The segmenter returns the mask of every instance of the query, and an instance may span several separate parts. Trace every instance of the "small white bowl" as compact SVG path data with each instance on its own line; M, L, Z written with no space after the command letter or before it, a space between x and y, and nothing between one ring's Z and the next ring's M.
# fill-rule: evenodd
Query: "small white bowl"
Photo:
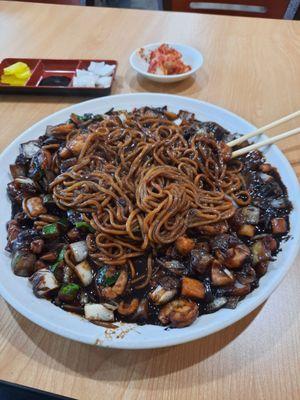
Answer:
M186 45L167 42L163 44L167 44L181 53L184 63L191 66L191 70L187 72L181 74L169 75L160 75L146 72L149 65L144 59L140 57L139 52L142 47L147 55L151 51L159 47L163 43L155 43L140 47L133 52L130 57L130 63L133 69L144 77L150 80L157 82L164 83L168 83L181 81L191 76L202 66L203 62L203 57L201 53L197 50L191 47Z

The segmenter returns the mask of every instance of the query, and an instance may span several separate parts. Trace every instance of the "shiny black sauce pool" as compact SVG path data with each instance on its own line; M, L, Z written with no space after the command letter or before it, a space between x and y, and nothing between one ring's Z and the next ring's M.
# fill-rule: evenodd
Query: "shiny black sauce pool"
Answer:
M71 81L71 79L65 76L50 76L45 78L44 78L39 82L38 86L60 86L67 87Z

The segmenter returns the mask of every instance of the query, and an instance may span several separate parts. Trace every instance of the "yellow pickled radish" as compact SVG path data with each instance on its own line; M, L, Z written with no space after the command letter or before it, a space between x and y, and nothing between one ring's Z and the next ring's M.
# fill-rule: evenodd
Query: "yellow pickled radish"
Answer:
M28 70L29 70L29 68L27 64L23 62L17 62L3 69L4 75L15 75L20 74Z
M27 70L21 73L16 73L15 76L17 78L22 79L24 80L29 78L31 74L30 70L28 68Z
M29 67L26 63L19 61L3 69L3 74L1 77L1 83L4 84L8 84L14 86L24 86L30 77L31 76L31 72Z
M17 78L13 75L2 75L1 78L1 83L6 84L8 84L14 86L24 86L27 80L28 79L21 79Z

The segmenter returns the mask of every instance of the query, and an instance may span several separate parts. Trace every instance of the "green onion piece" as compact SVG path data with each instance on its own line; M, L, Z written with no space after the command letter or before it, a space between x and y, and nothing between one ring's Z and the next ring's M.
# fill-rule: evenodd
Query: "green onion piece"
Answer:
M103 120L103 115L99 114L95 114L93 117L93 120L96 121Z
M64 246L59 253L58 257L58 261L62 261L64 260L64 256L66 251L66 247L68 246Z
M80 229L84 228L82 229L86 229L88 230L92 233L96 232L95 231L95 230L91 225L84 221L77 221L79 222L75 222L75 224L74 224L76 228Z
M59 261L55 262L56 263L50 265L49 268L52 273L56 273L55 272L61 261Z
M114 285L120 275L120 272L116 272L111 276L107 277L106 274L108 270L108 267L104 266L101 270L99 270L97 275L96 278L96 284L105 287Z
M51 264L49 268L50 268L51 272L55 272L57 268L61 263L64 259L64 257L66 250L67 246L64 246L60 251L58 255L57 261L55 263Z
M16 251L13 255L11 261L11 265L13 269L14 269L21 259L22 255L21 255L20 251Z
M68 227L68 219L65 217L63 218L58 221L58 225L59 224L66 228Z
M85 117L84 119L84 115L82 115L74 114L79 121L84 121Z
M57 223L52 223L47 225L42 228L42 234L45 236L50 236L59 235L59 231L58 228Z
M93 114L90 113L86 113L82 115L80 115L73 113L72 115L77 118L78 121L82 121L83 122L89 120L93 118ZM71 120L70 118L69 122L73 122L72 118Z
M83 120L83 116L79 115L74 113L73 115L79 120L82 121Z
M95 116L91 113L83 113L85 114L81 117L83 121L86 121L91 119Z
M111 286L115 284L117 280L120 275L120 272L116 272L116 273L109 277L106 277L105 280L105 286Z

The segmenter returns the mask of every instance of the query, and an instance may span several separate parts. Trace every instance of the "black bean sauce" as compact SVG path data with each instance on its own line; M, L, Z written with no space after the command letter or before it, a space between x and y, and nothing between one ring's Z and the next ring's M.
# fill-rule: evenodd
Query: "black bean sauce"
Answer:
M187 254L181 254L176 245L172 244L160 247L153 256L153 272L149 283L143 289L137 289L139 279L147 274L147 255L133 259L135 274L132 278L129 266L127 270L129 279L124 292L111 302L118 305L120 301L129 302L134 298L138 298L139 304L146 299L148 318L122 315L115 311L116 320L146 324L162 325L158 317L165 303L158 305L148 297L161 283L170 280L176 281L177 299L180 295L183 279L187 277L203 284L205 294L201 299L192 297L192 301L198 303L199 315L214 312L223 307L233 308L250 292L259 286L259 279L267 270L268 262L274 258L280 249L279 242L288 237L289 225L289 215L292 209L286 189L277 170L266 163L262 153L255 151L238 158L243 164L242 175L251 198L251 206L259 210L259 219L254 223L249 223L243 212L246 208L238 208L235 215L220 227L220 231L213 235L195 228L187 230L186 235L194 241L195 248ZM107 267L99 264L88 256L87 261L92 269L93 281L84 286L73 269L76 264L73 259L73 266L67 265L65 256L60 253L75 241L85 241L88 236L93 234L93 228L86 225L82 212L59 208L51 197L51 183L55 177L42 167L47 156L52 156L57 151L58 166L55 171L56 175L69 170L77 161L75 154L62 155L61 151L65 148L66 140L64 135L51 135L52 127L48 127L46 133L38 139L39 150L31 156L22 153L16 158L14 172L19 175L8 185L8 195L12 203L12 219L8 224L8 242L7 249L24 261L24 266L17 260L13 266L15 273L23 276L28 254L36 261L35 272L42 268L52 271L60 286L45 295L55 305L67 311L82 314L86 303L104 303L109 300L103 298L100 289L99 271ZM190 112L180 111L177 115L168 112L166 107L151 108L147 107L134 111L145 118L180 119L183 137L190 142L195 135L207 135L225 143L233 139L234 135L216 123L197 121ZM27 215L29 211L22 208L25 200L34 197L43 198L44 213L51 216L58 233L50 238L45 237L42 226L51 225L51 221L36 224L37 218ZM118 115L112 108L103 116L94 116L88 113L81 117L73 114L68 122L75 129L83 128L87 133L90 125L107 117ZM73 301L68 303L58 293L67 283L79 289ZM239 267L229 268L230 257L237 247L246 255ZM218 285L213 278L213 266L229 283ZM43 250L32 255L31 242L42 241ZM276 223L287 223L287 228L284 232L274 233L274 219ZM238 230L241 228L255 230L255 235L246 235ZM127 207L127 200L121 197L116 200L120 206ZM147 136L147 122L140 130ZM246 202L248 197L241 193L240 199ZM204 182L203 189L210 190L209 184ZM103 149L103 154L99 153L99 157L106 157ZM46 82L39 83L49 85L49 78ZM54 262L49 254L54 253ZM134 148L134 142L128 146ZM222 269L218 270L221 261Z

